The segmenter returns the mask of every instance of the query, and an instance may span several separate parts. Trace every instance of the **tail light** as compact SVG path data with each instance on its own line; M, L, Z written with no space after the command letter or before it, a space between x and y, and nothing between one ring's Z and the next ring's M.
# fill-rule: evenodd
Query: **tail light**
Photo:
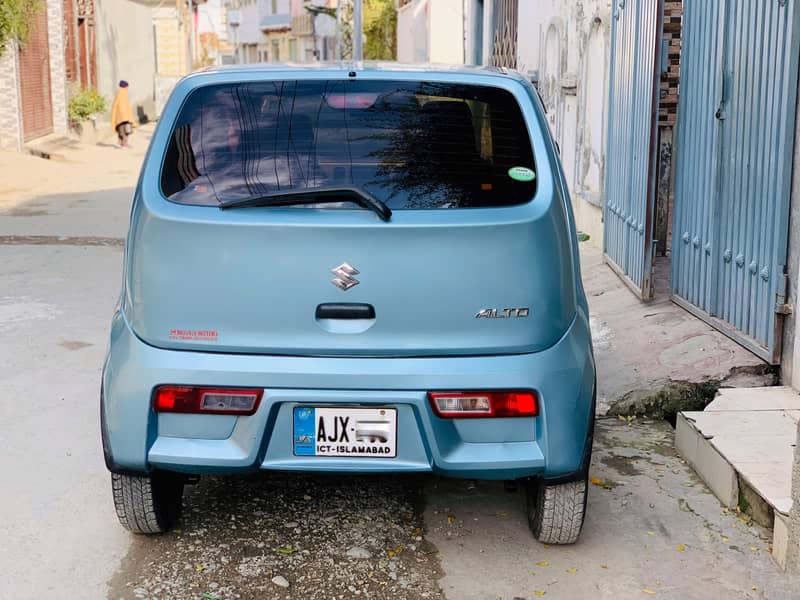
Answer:
M527 389L523 391L488 391L466 392L429 392L428 396L433 410L439 417L448 418L469 418L481 417L485 418L500 417L530 417L538 415L538 403L536 393Z
M197 387L166 385L155 388L153 399L153 407L156 412L189 413L239 415L251 415L255 413L259 405L263 393L263 389Z

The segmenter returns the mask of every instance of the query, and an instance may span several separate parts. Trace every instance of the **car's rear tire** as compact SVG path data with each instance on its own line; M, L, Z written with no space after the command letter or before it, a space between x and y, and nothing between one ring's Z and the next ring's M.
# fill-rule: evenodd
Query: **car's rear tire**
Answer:
M157 471L146 475L133 475L112 473L112 487L114 504L120 523L134 534L153 534L166 532L174 525L180 513L184 482L181 476L170 473Z
M534 537L540 542L550 544L571 544L577 541L584 522L588 492L588 476L578 481L556 484L547 484L543 482L530 482L527 492L527 509L529 525Z

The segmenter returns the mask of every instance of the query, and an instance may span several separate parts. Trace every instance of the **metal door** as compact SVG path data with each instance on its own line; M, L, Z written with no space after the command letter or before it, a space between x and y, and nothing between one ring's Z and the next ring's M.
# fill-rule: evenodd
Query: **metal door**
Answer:
M20 49L19 59L23 136L24 142L53 132L53 120L51 95L48 28L46 7L42 6L41 10L34 17L29 36Z
M652 237L655 190L656 122L658 107L658 63L656 59L662 30L662 0L614 0L613 4L609 106L605 183L604 236L604 256L606 261L642 299L652 297Z
M767 361L780 362L781 312L785 311L787 241L798 63L798 26L800 15L795 3L782 0L707 0L685 2L684 12L678 128L672 264L672 298Z

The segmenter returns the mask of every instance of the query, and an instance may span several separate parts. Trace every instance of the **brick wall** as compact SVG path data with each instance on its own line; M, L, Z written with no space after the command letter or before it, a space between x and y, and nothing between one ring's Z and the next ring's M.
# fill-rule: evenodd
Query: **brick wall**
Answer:
M49 39L51 92L53 112L53 128L55 133L65 133L67 129L67 99L64 22L63 0L47 0L48 31Z
M164 76L182 76L188 72L188 36L175 8L161 8L154 11L155 38L157 61L157 74Z
M662 37L661 60L665 61L663 54L666 50L666 64L662 63L660 79L660 99L658 121L657 189L654 234L656 241L656 253L660 256L667 256L671 246L671 227L674 202L673 175L673 131L676 124L679 94L679 87L682 17L682 0L665 0L664 5L664 16Z
M668 44L667 53L668 63L666 73L662 71L660 86L661 92L658 126L674 126L676 122L679 88L680 56L681 48L682 0L667 0L664 5L663 41Z
M11 150L19 150L21 139L21 125L19 116L20 112L18 88L18 76L16 48L11 42L6 48L5 52L0 57L0 148Z

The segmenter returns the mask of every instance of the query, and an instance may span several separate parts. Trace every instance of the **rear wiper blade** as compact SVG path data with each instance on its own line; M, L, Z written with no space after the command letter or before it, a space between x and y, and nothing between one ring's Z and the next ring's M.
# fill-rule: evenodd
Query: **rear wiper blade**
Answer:
M349 200L375 212L384 221L391 219L392 211L386 204L366 191L355 187L320 187L310 189L292 190L276 192L220 202L218 207L222 210L234 208L286 206L303 204L340 202Z

